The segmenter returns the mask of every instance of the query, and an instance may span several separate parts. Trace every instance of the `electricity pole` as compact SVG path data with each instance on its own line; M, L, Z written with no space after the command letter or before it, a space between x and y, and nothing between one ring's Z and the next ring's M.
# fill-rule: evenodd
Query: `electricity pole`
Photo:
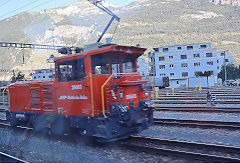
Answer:
M225 82L227 80L227 76L226 63L225 55L226 55L224 51L224 65L225 77Z
M55 27L48 28L50 29L48 30L52 31L52 45L54 48L54 38L53 33L55 29L53 28Z

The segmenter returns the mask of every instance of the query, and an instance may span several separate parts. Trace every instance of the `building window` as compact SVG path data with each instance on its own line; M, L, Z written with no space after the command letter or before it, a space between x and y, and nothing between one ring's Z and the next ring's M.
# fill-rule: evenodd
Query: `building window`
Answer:
M212 53L206 53L206 57L213 57Z
M169 56L169 59L173 59L173 56Z
M179 81L176 81L177 84L179 84Z
M181 59L187 59L187 55L181 55Z
M188 76L188 72L182 72L182 77L187 77Z
M219 66L217 66L217 69L219 69Z
M177 47L178 51L179 50L183 49L181 47Z
M159 57L159 61L164 61L165 59L165 57Z
M225 52L223 52L222 51L221 56L224 56L225 54Z
M160 76L166 76L166 74L165 73L161 73Z
M196 77L200 76L201 74L202 76L202 71L196 71L195 74Z
M207 65L211 65L212 66L213 65L213 61L209 62L207 62Z
M193 54L194 59L195 58L199 58L200 56L200 54Z
M163 52L168 52L169 49L167 48L163 48Z
M187 63L183 63L182 62L181 67L187 67Z
M45 78L45 76L42 77Z
M174 76L174 73L170 73L170 76Z
M195 64L194 62L194 66L200 66L200 62L196 62Z
M225 62L229 62L229 60L227 59L225 59Z
M193 50L193 46L187 46L187 50Z
M36 76L33 78L36 79Z
M172 64L170 64L169 67L174 67L174 65Z
M219 60L217 60L217 63L219 63Z
M205 45L200 45L200 48L203 49L207 48L207 46Z
M165 65L159 65L159 69L165 69Z

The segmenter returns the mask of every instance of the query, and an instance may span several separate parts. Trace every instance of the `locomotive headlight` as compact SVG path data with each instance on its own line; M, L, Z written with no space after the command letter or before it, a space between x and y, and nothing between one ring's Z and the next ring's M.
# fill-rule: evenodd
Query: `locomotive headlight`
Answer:
M120 92L119 95L120 99L124 98L123 97L123 92Z
M148 92L145 92L145 95L146 97L150 95L149 94Z

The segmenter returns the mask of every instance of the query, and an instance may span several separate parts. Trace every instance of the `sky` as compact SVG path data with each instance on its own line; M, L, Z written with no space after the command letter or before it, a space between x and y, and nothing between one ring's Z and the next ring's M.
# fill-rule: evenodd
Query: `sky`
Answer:
M82 0L0 0L0 20L7 18L22 12L29 11L39 11L48 8L53 8L61 6L65 6ZM134 1L135 0L103 0L106 2L111 3L117 6L123 6L128 4Z

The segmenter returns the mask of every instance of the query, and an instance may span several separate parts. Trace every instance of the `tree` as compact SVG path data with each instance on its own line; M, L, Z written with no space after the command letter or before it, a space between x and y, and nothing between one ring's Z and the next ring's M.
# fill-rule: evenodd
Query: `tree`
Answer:
M197 72L196 75L197 77L204 76L208 77L212 75L212 71L206 71L202 72Z
M226 67L227 74L227 78L226 80L229 79L236 79L240 78L240 66L238 67L233 64L227 64ZM224 82L225 80L225 74L224 65L221 67L221 70L218 74L218 78L221 78Z
M210 71L204 71L204 73L202 72L197 73L196 76L202 76L207 77L207 86L209 86L209 84L208 77L212 75L212 72Z

